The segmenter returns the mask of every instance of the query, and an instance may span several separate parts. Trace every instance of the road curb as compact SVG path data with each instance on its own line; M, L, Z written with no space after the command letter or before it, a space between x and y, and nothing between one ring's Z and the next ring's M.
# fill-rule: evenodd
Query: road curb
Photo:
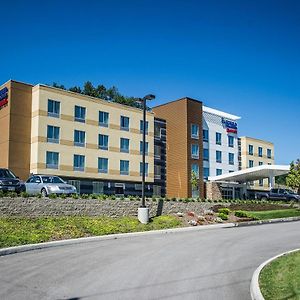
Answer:
M143 232L123 233L119 234L114 234L99 236L88 237L72 239L56 241L34 244L30 244L26 245L11 247L0 249L0 256L5 256L7 255L36 250L61 246L79 244L87 242L95 242L105 240L113 240L133 237L142 236L153 235L166 234L195 231L208 230L223 228L231 228L237 225L234 223L223 223L221 224L205 225L199 226L178 228L158 230L147 231Z
M285 222L300 221L300 217L292 217L290 218L275 219L271 220L255 221L236 223L226 223L209 225L205 225L190 227L176 228L170 229L156 230L141 232L126 233L105 235L101 236L96 236L80 238L47 242L35 244L30 244L19 246L11 247L0 249L0 257L3 256L24 252L49 248L67 245L71 245L83 243L88 242L94 242L108 240L113 240L133 237L142 236L152 235L167 234L184 232L195 231L209 230L221 228L228 228L259 225L277 223Z
M251 299L254 300L265 300L265 299L262 294L259 287L259 277L260 273L264 267L273 261L278 258L289 254L295 252L300 251L300 248L299 248L286 252L285 252L269 259L261 264L255 271L253 274L251 281L250 288Z

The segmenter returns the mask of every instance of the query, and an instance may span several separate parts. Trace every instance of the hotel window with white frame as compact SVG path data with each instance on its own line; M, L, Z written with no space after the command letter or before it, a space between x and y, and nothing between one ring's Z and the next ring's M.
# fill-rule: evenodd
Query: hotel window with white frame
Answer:
M148 163L145 163L145 175L147 178L148 174ZM140 162L140 176L142 176L143 172L143 164L144 163Z
M108 158L98 158L98 172L101 173L108 173Z
M122 116L120 118L120 129L122 130L129 131L129 118L130 117Z
M258 147L258 156L261 157L263 156L263 148L262 147Z
M253 149L254 149L253 145L249 145L248 148L249 155L253 155Z
M191 169L192 173L195 173L196 177L199 178L199 165L197 164L192 164Z
M222 134L218 132L216 132L216 143L217 145L221 145L222 143Z
M228 147L234 147L234 137L230 135L228 137Z
M58 169L59 155L59 153L57 152L53 152L47 151L46 154L46 168L51 169Z
M154 145L154 156L156 159L160 159L161 157L161 146L157 145Z
M196 124L191 124L191 138L195 139L199 139L199 126Z
M120 160L120 175L129 175L129 161L127 160Z
M47 127L47 142L52 143L59 143L60 128L55 126L49 125Z
M48 116L53 117L59 118L60 116L60 102L58 101L53 100L49 99L48 100Z
M271 149L267 149L267 158L271 159L272 157L272 150Z
M147 141L145 144L145 155L148 155L148 151L149 145ZM140 153L142 156L143 152L143 141L140 141Z
M75 105L75 121L85 123L86 113L86 108L84 107L79 106Z
M84 171L85 165L85 156L83 155L76 155L75 153L74 158L74 171Z
M222 175L222 169L216 169L216 176Z
M161 166L159 165L154 165L154 178L157 179L161 179Z
M102 150L108 150L108 148L109 136L107 135L99 134L98 137L98 148Z
M74 130L74 146L85 147L85 133L84 131Z
M204 142L208 142L209 140L209 131L207 129L203 129L203 140Z
M120 138L120 152L129 153L129 139L125 138Z
M140 133L143 133L143 128L144 124L143 120L140 120ZM146 128L145 133L147 136L148 132L149 123L147 120L145 126L146 124Z
M209 161L209 150L204 148L203 151L203 161Z
M216 162L218 163L222 163L222 152L218 150L216 150Z
M106 127L108 127L109 121L109 114L108 112L100 111L99 112L99 126Z
M229 163L230 165L234 165L234 153L229 153L228 155Z
M209 176L209 172L210 174L209 169L208 167L204 167L203 170L203 175L204 179L206 179L207 180Z
M191 147L191 157L194 159L199 159L199 145L196 144L192 144Z
M254 161L253 160L249 160L249 168L252 168L254 165Z

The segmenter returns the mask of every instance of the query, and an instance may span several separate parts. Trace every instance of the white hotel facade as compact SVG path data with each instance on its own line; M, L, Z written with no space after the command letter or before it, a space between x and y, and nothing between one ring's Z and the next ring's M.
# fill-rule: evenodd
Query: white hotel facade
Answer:
M216 176L240 170L239 169L239 160L238 137L238 126L237 122L240 118L240 117L207 107L203 105L203 176L205 181L210 176Z

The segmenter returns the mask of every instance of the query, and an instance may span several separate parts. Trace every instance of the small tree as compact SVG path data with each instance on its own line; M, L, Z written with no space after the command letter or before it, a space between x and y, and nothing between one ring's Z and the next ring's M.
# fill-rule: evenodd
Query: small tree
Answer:
M286 182L288 186L294 189L296 189L298 190L298 194L300 194L300 161L299 159L295 162L293 161L290 165L290 171L286 179Z
M194 191L198 190L198 182L199 180L197 175L195 171L192 171L191 175L191 179L190 181L192 186L192 190Z

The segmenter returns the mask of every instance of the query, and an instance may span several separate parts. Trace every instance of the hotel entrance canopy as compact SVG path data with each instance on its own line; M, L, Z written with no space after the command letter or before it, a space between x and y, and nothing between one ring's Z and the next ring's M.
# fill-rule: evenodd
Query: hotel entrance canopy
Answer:
M210 181L223 182L230 182L245 183L262 179L266 178L270 178L270 186L274 186L274 177L287 174L289 173L290 167L289 165L262 165L237 171L221 175L215 176L211 176L207 179Z

